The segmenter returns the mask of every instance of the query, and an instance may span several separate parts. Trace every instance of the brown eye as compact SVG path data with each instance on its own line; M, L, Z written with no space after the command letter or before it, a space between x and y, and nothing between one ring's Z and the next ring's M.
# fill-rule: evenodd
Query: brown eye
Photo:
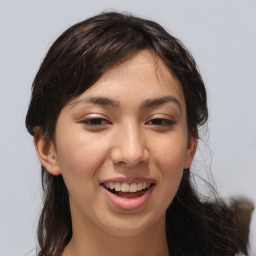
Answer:
M86 119L82 121L81 122L86 125L89 126L93 127L97 127L107 125L111 123L107 120L103 118L89 118L87 119Z
M147 124L155 126L170 126L174 124L175 123L171 120L162 118L157 118L153 119L147 122Z

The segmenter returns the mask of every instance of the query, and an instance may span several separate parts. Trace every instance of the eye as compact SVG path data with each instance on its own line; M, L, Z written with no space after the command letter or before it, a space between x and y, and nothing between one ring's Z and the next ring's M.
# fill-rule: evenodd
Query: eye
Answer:
M98 128L102 128L104 126L111 124L109 121L103 118L97 117L91 117L93 118L88 118L81 121L81 123L85 124L86 126Z
M166 127L171 126L175 124L175 122L171 120L163 118L155 118L150 120L145 124L147 124L153 126L159 126Z

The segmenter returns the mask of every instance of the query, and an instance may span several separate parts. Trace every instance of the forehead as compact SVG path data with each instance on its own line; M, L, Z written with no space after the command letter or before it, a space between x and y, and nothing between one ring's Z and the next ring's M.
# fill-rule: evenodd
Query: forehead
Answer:
M72 101L71 104L87 96L91 97L98 96L108 97L126 101L134 101L137 99L159 97L167 96L168 95L177 98L181 104L185 105L182 87L179 81L176 77L166 66L160 58L153 54L148 50L143 50L127 61L108 70L107 70L99 80L82 94Z

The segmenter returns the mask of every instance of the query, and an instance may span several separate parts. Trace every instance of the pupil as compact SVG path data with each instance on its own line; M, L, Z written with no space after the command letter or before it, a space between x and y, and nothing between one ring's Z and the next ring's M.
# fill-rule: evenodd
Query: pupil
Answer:
M98 118L97 120L96 118L91 120L91 124L96 125L100 125L101 123L101 119Z
M161 125L162 124L162 120L160 119L155 119L154 122L156 125Z

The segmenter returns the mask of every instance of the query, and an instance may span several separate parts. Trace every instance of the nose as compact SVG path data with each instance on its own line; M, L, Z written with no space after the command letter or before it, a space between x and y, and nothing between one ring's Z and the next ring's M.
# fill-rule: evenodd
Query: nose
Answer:
M130 124L128 125L124 125L115 131L114 145L111 151L111 159L114 164L123 166L131 168L136 166L140 164L144 164L148 162L149 157L149 153L146 147L146 143L145 139L143 135L143 128L136 124Z

